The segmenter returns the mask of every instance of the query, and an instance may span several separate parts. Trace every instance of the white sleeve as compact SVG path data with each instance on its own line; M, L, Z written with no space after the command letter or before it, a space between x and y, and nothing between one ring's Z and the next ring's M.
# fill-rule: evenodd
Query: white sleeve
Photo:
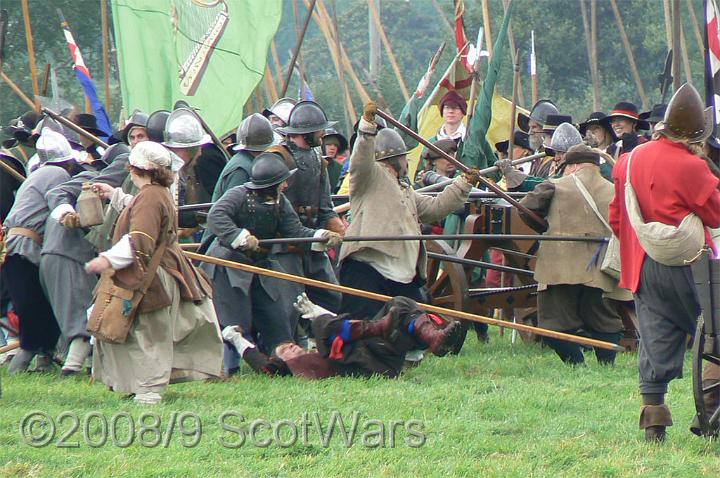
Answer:
M314 242L311 246L311 251L323 252L327 250L327 246L325 242ZM320 238L324 236L328 231L324 229L317 229L312 237L316 238Z
M126 234L111 248L99 254L109 260L112 267L117 270L125 268L131 265L135 259L133 252L132 246L129 239L130 235Z
M68 213L72 213L76 212L72 205L66 203L58 205L51 213L50 216L57 221L61 221L60 220L64 214Z
M231 246L235 249L241 248L246 245L247 238L252 234L246 229L242 229L241 231L236 237L231 244Z
M121 188L117 187L119 188L115 188L110 199L110 204L117 212L121 212L129 203L133 199L133 195L123 192Z

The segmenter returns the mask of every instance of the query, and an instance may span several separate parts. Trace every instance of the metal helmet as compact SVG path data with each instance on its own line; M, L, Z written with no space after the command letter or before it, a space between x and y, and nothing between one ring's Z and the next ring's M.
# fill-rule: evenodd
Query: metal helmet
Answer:
M204 131L201 123L193 111L186 108L179 108L170 113L165 128L163 145L167 147L176 148L188 148L200 146L210 142L210 137Z
M391 128L385 128L378 131L375 140L375 160L378 161L390 158L391 157L404 155L408 153L407 147L398 132Z
M127 122L122 132L121 137L123 143L128 144L128 136L131 130L136 127L142 127L147 129L149 116L145 113L138 110L135 110L130 117Z
M663 121L656 126L656 130L671 139L676 140L685 140L692 143L704 141L712 134L713 126L713 120L712 107L704 108L704 104L697 90L690 83L684 83L675 93L668 104Z
M286 127L277 128L277 131L284 135L293 134L305 134L324 130L337 124L337 121L329 122L323 109L316 103L312 101L301 101L296 104L290 113Z
M546 122L548 115L558 114L559 111L552 101L545 99L537 101L531 110L529 116L523 113L518 113L518 125L522 131L529 132L529 121L532 120L542 125Z
M45 126L41 131L40 136L36 143L36 148L39 159L42 164L53 164L62 163L76 160L76 154L72 149L67 139L61 134Z
M297 100L288 97L284 97L279 99L270 107L263 110L262 115L269 119L270 115L274 115L281 119L285 124L288 124L289 117L293 107L297 104Z
M148 118L146 126L149 140L155 142L161 143L164 139L164 133L168 119L170 115L170 112L166 110L159 110L152 113Z
M550 148L555 152L566 152L573 146L583 143L583 139L578 130L570 123L562 123L557 128L553 134L550 144Z
M247 189L265 189L282 183L295 173L297 169L289 170L285 163L280 155L268 152L259 154L255 159L251 171L251 181L244 184Z
M277 144L272 127L268 119L259 113L255 113L244 119L239 126L236 133L237 139L237 145L233 147L233 151L245 150L261 152L273 145Z

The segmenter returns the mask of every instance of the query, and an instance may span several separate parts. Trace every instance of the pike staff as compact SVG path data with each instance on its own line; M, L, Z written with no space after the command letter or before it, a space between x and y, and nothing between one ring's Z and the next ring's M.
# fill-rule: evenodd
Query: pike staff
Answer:
M625 351L621 346L606 342L521 324L508 322L465 312L440 307L428 304L418 303L418 306L428 312L445 315L465 320L514 329L520 331L580 344L615 351ZM345 294L366 298L373 300L385 302L393 298L392 297L384 295L289 274L275 271L200 254L185 251L185 255L191 259L240 270L255 274L267 276L302 284L309 286L331 290Z

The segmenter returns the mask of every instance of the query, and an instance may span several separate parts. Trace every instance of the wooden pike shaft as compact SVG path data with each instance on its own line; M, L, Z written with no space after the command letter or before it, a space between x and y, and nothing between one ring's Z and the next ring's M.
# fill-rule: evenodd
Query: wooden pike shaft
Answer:
M0 160L0 169L2 169L9 174L19 181L21 183L25 181L26 177L21 174L4 162Z
M0 354L12 351L20 347L20 345L19 341L18 341L0 348Z
M378 109L376 114L386 120L386 121L410 136L441 157L454 164L462 171L467 172L471 170L468 167L453 157L441 150L435 145L431 143L383 111ZM547 221L508 195L493 182L479 175L479 179L481 183L507 201L512 205L525 213L540 225L547 226Z
M39 86L37 73L32 31L31 27L28 0L22 0L21 2L24 22L29 64L34 95L39 95ZM37 112L39 108L39 104L35 104L34 108Z
M0 71L0 77L11 89L20 99L32 109L35 110L37 105L26 95L23 92L7 75L4 71Z
M389 296L375 293L280 272L270 270L250 265L185 251L185 255L191 259L231 268L255 274L263 275L315 287L378 301L385 302L393 298ZM606 342L521 324L503 321L473 314L467 312L448 309L428 304L419 303L418 306L428 312L445 315L465 320L514 329L520 331L580 344L615 351L625 351L621 346Z
M421 234L417 235L389 235L367 236L345 236L342 242L374 242L407 241L452 240L518 240L570 242L608 242L608 238L604 237L582 236L574 236L522 234ZM321 243L327 241L327 238L321 237L287 237L283 238L262 239L258 241L261 246L279 244Z
M54 120L66 126L75 132L84 137L92 141L96 144L104 148L108 148L109 145L96 136L82 128L66 118L52 111L47 108L42 108L42 112L49 116Z
M299 55L304 38L306 32L316 4L317 0L311 0L305 20L300 34L298 38L298 43L292 57L280 95L280 97L285 97L291 80L295 64Z

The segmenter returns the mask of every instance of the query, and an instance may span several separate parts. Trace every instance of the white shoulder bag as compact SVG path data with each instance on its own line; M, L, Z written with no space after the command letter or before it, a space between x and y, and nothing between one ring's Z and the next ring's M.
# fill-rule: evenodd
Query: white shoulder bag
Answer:
M682 266L690 264L700 257L705 245L705 235L704 226L700 218L695 213L688 213L677 227L658 222L645 222L640 209L635 192L631 183L630 168L633 155L639 148L635 148L630 154L627 164L625 190L625 203L630 222L644 251L656 262L669 266Z

